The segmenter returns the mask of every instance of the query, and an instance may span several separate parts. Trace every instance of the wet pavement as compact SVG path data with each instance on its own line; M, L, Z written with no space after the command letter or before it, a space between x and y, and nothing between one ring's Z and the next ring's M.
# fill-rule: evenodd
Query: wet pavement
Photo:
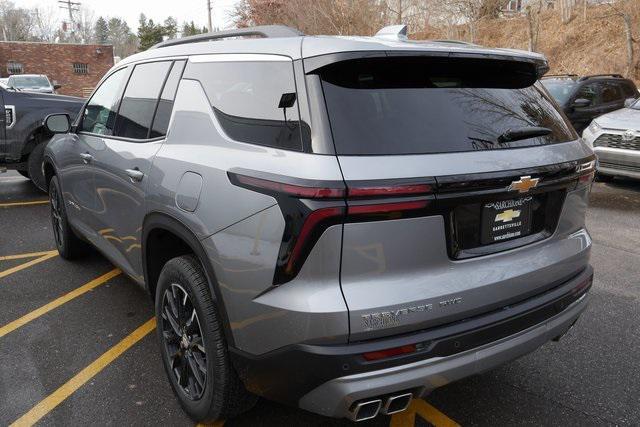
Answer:
M47 197L14 172L0 174L0 426L19 420L27 425L37 421L43 425L95 424L100 425L193 425L176 402L166 379L152 327L153 308L149 296L95 252L77 262L66 262L50 251L55 248L50 227ZM590 306L576 325L559 343L548 343L534 353L495 370L442 387L423 400L415 402L408 412L391 417L381 416L360 426L464 425L640 425L640 205L640 182L619 181L594 184L587 221L593 240L592 263L596 272ZM353 423L320 417L300 410L261 400L255 408L237 419L226 421L226 426L278 426L282 425L347 426Z

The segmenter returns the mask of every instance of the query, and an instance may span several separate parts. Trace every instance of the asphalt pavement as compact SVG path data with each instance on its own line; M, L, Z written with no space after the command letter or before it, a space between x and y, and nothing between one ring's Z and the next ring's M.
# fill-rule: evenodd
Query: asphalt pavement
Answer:
M51 230L47 198L17 173L0 173L0 425L29 425L37 422L42 425L152 425L193 426L175 400L164 373L153 328L153 309L150 297L97 253L88 253L82 260L71 263L57 257ZM492 371L441 387L423 400L415 401L407 412L391 417L381 416L360 426L547 425L625 425L640 426L640 182L617 180L612 183L595 183L586 222L593 239L592 262L596 273L589 307L569 334L557 343L548 343L534 353ZM297 409L261 400L255 408L237 419L225 421L224 426L349 426L351 422L320 417Z

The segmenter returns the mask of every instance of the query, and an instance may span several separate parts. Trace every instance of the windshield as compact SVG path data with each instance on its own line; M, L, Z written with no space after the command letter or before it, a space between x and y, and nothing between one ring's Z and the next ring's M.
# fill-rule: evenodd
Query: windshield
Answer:
M540 81L547 90L558 103L562 105L566 103L573 93L576 85L574 81L566 79L564 80L551 80L545 79Z
M333 64L320 70L325 98L337 153L343 155L423 154L523 147L569 141L577 138L573 130L538 86L529 77L522 80L526 87L520 87L514 78L519 70L490 68L484 69L482 64L460 64L453 60L406 58L359 59ZM507 132L526 129L533 127L545 127L550 133L514 141L506 141L500 136Z
M10 78L10 83L13 87L21 89L32 88L49 87L50 84L47 78L43 76L17 76Z

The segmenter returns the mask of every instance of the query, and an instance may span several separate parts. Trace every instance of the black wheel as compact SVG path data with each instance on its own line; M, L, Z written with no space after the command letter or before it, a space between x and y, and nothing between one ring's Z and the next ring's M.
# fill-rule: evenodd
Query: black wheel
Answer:
M72 259L77 257L87 249L86 243L79 239L69 225L67 219L66 211L58 179L58 177L54 175L51 180L49 186L50 209L52 228L57 249L61 257L65 259Z
M45 147L48 140L40 143L33 149L29 155L27 162L28 170L28 176L36 187L41 190L46 192L46 185L43 167L44 156L43 156Z
M24 177L28 179L30 179L30 177L28 171L24 170L17 170L18 173Z
M596 181L606 183L611 182L614 180L614 176L610 175L606 175L599 173L597 173L596 176Z
M219 311L210 293L206 277L197 259L191 255L184 255L168 261L161 271L156 291L155 304L157 322L157 332L160 343L164 367L174 392L186 413L197 422L212 422L216 420L231 418L251 408L258 399L246 391L230 362Z

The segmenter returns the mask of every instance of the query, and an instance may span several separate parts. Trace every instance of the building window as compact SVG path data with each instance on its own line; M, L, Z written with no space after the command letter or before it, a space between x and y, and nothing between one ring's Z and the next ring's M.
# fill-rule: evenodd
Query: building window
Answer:
M88 74L88 64L86 63L73 63L73 70L75 74Z
M24 72L23 64L13 61L9 61L7 64L7 70L8 74L23 74Z

